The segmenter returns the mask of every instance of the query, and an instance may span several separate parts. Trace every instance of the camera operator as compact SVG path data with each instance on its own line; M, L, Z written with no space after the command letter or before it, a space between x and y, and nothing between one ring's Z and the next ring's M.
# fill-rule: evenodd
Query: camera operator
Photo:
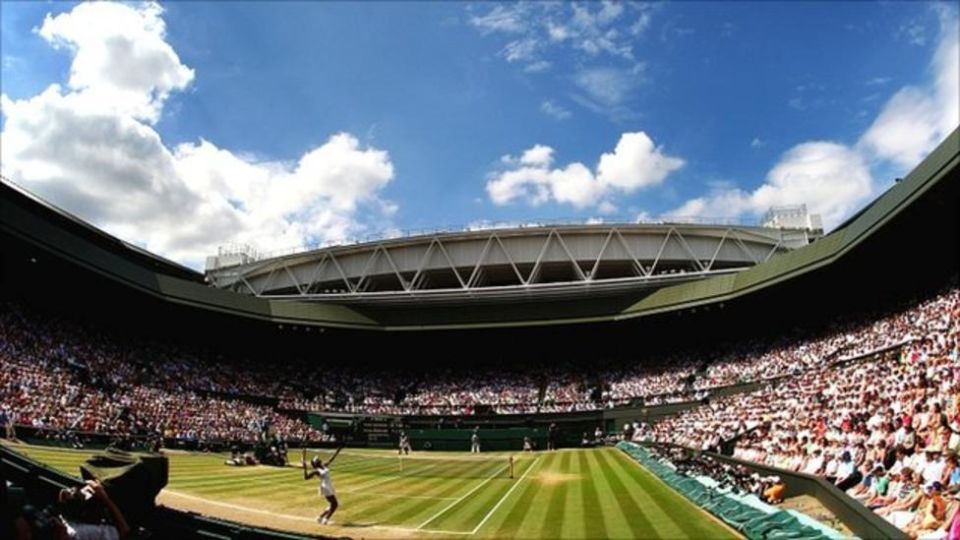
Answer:
M40 510L28 505L24 509L14 526L17 540L122 540L130 534L130 528L124 516L111 499L99 481L89 481L81 488L70 488L61 490L58 497L58 506L52 505ZM104 524L104 513L112 524Z
M61 508L63 521L68 538L80 540L111 540L124 538L130 533L130 528L124 516L99 481L90 479L83 488L72 488L61 490L58 498ZM113 524L104 524L104 513Z

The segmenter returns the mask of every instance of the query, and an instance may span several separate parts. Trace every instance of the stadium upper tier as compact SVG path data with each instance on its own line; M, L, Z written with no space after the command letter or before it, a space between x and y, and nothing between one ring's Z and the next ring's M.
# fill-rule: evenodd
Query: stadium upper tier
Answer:
M774 227L707 225L679 223L655 224L615 224L551 225L441 233L331 247L254 261L244 253L227 253L208 258L206 277L212 285L244 294L277 298L288 297L344 303L503 300L514 298L565 297L617 293L702 279L719 274L737 272L770 259L774 255L804 246L821 235L818 229Z
M549 340L582 332L638 330L673 316L723 312L708 327L739 318L767 321L778 314L800 317L877 299L877 284L889 295L911 294L912 284L941 281L957 267L960 133L957 129L909 173L862 210L816 241L797 248L805 239L785 238L787 231L742 227L652 224L538 227L401 238L370 244L333 247L230 267L220 267L208 276L176 264L117 239L4 180L0 184L0 249L4 290L11 295L39 295L61 302L66 292L106 313L115 308L104 297L118 297L139 309L141 303L168 310L170 321L184 321L184 329L221 327L228 335L248 335L253 330L332 330L324 335L350 339L353 331L379 330L415 333L421 330L508 331L522 327L565 325L571 331L552 335ZM834 302L824 303L810 291L831 291Z

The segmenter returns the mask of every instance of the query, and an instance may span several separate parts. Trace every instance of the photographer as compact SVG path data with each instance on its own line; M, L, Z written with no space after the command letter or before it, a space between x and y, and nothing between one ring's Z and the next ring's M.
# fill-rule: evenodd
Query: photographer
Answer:
M63 534L54 538L67 538L81 540L110 540L127 538L130 528L123 514L110 497L100 482L95 480L90 480L81 488L70 488L61 490L58 497L62 512ZM102 517L105 512L112 524L104 524Z
M88 481L84 487L63 489L58 496L58 505L51 505L40 510L27 504L13 523L14 536L18 540L122 540L130 534L130 528L125 518L98 481ZM105 524L100 516L107 514L112 524Z

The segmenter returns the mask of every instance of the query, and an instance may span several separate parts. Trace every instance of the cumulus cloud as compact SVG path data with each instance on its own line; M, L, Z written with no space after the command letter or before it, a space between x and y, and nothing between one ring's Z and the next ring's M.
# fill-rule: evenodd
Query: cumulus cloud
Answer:
M187 87L196 76L166 41L161 8L155 4L133 5L98 3L82 3L69 12L47 18L36 32L55 46L72 52L73 59L66 88L54 83L38 95L19 100L1 96L4 119L2 167L5 175L41 196L120 237L168 257L196 267L221 244L246 243L267 250L343 240L362 231L361 216L387 220L397 206L380 198L378 193L395 177L388 152L363 146L349 133L334 134L322 145L308 151L293 163L262 161L226 150L207 140L167 147L153 127L169 94Z
M578 208L596 206L601 213L611 213L617 209L608 199L615 194L627 194L662 183L670 173L684 165L683 159L666 155L661 147L657 147L645 132L623 133L614 150L601 156L595 171L580 162L570 163L563 167L554 167L554 150L549 146L537 145L525 151L520 157L504 156L502 162L508 168L492 174L485 186L492 202L497 205L504 205L520 200L534 206L550 202L570 204Z
M924 86L908 86L901 89L887 102L876 119L858 143L863 150L878 159L889 160L902 167L909 167L917 164L960 123L960 37L958 33L957 10L941 6L939 10L940 28L940 40L930 65L931 82Z
M53 17L48 14L37 33L56 48L67 48L73 52L68 85L71 91L83 94L89 102L120 114L155 122L166 98L172 91L184 89L194 78L194 71L182 63L174 50L165 40L166 29L160 5L149 3L136 10L122 4L99 2L80 4L71 11Z
M939 4L936 8L940 21L939 43L930 65L931 79L926 85L905 87L896 92L886 103L877 117L854 146L826 141L814 141L798 144L785 153L767 175L764 183L757 189L750 191L721 186L704 196L689 200L678 208L666 213L664 217L739 218L747 215L758 216L772 206L806 204L810 212L822 214L825 228L832 229L877 194L883 184L874 180L870 168L892 164L896 170L905 172L916 165L960 123L960 83L960 40L957 27L957 10ZM879 84L875 78L866 84Z
M873 194L873 180L868 166L862 155L847 146L831 142L818 141L804 143L796 146L784 154L779 162L767 175L765 183L752 192L722 186L709 195L690 200L680 207L666 214L669 218L686 218L690 217L728 219L749 215L758 216L772 207L806 204L811 211L821 214L827 227L836 225L868 199Z

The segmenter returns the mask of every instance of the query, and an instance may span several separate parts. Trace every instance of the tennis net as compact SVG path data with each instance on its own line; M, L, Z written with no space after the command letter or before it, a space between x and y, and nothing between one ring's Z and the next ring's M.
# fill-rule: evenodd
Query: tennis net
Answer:
M420 455L394 456L359 452L342 451L331 467L338 474L349 473L372 476L396 476L426 478L479 478L498 477L509 478L511 473L511 458L507 456L462 456ZM330 454L320 453L321 459L328 460Z

